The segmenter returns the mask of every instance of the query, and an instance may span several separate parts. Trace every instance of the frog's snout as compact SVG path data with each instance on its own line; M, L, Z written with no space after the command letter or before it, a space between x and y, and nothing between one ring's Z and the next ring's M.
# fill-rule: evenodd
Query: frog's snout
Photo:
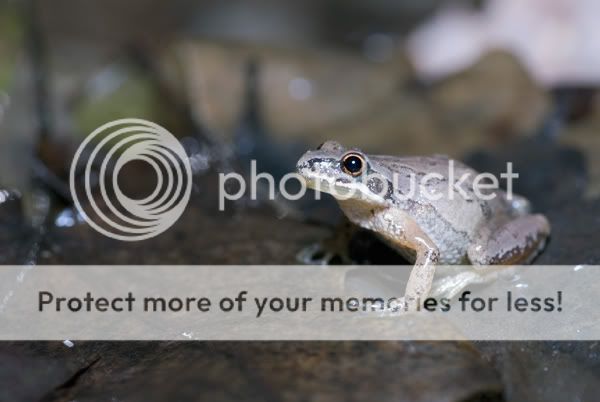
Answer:
M310 168L311 162L310 164L310 159L306 153L305 155L304 155L300 158L296 164L296 169L299 174L304 175Z
M316 171L313 158L313 155L310 155L307 153L300 158L296 164L296 169L297 173L301 176L307 186L310 187L315 182Z

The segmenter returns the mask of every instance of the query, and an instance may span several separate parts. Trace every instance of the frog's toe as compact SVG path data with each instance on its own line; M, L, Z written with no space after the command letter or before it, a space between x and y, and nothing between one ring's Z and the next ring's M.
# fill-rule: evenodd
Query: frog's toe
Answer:
M304 264L311 265L338 265L343 263L343 258L336 252L332 250L329 250L320 243L317 243L304 248L300 251L296 256L297 261Z
M475 271L467 268L467 270L441 278L434 282L431 292L431 296L439 299L443 298L452 299L464 289L471 285L480 284L484 284L490 282L497 277L497 271L484 272L480 271Z
M384 317L394 317L403 316L417 311L417 307L415 303L408 303L403 296L393 301L372 302L356 301L350 306L355 310L367 316Z

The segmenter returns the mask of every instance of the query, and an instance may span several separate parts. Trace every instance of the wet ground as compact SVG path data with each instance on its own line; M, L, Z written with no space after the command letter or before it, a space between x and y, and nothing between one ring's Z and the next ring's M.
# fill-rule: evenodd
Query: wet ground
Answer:
M494 53L466 72L428 87L416 81L401 54L390 65L373 67L357 59L319 54L289 54L262 48L249 53L260 55L256 73L263 85L249 83L247 48L198 42L185 55L187 67L194 58L211 61L201 75L183 72L186 91L202 88L202 99L190 101L192 113L179 109L181 92L167 79L158 87L162 94L136 112L167 120L188 138L199 159L207 156L208 163L196 173L193 197L183 217L166 233L144 242L124 243L104 237L77 220L64 193L65 173L79 137L122 105L139 104L136 96L157 90L153 84L163 66L149 72L136 64L125 73L126 90L79 106L74 111L79 129L69 132L67 124L56 126L71 135L53 136L39 146L38 158L52 175L40 174L34 186L3 169L1 185L20 188L22 195L5 193L0 204L0 264L296 264L298 251L332 236L342 215L329 198L316 202L311 197L293 205L245 200L229 204L225 212L217 212L217 173L222 167L243 171L249 158L257 158L261 167L280 175L292 169L299 154L330 137L373 153L404 154L445 153L469 162L476 169L498 173L509 159L521 175L515 190L531 200L535 209L547 215L553 227L552 239L535 264L600 264L598 236L600 229L600 99L572 88L555 94L539 89L508 54ZM77 342L71 347L60 342L0 343L0 401L160 401L164 400L351 401L594 401L600 386L600 345L596 342L301 342L243 343L215 342ZM295 102L279 94L281 71L310 77L319 89L332 80L331 72L347 67L349 79L368 83L353 93L343 81L314 97L309 103ZM400 264L404 260L368 233L360 232L347 241L348 253L357 263ZM171 63L170 55L155 54L150 59ZM119 62L130 66L131 58L125 57ZM274 90L264 91L264 82L268 82ZM164 111L165 98L171 107Z

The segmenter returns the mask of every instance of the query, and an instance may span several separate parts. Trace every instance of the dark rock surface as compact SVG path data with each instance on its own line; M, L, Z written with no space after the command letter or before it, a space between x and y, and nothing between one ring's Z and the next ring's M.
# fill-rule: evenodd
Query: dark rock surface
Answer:
M262 264L268 262L272 264L296 264L295 255L304 246L327 235L323 228L287 219L283 220L271 214L251 209L231 215L215 212L210 214L199 208L189 207L176 224L166 232L152 239L141 242L126 243L111 239L96 232L87 226L82 224L69 228L57 228L45 239L42 252L38 263L43 264L122 264L126 265L173 264Z
M33 240L33 231L25 225L23 214L23 201L20 194L6 190L0 189L0 264L16 264L23 263L26 259L31 250Z
M12 401L43 400L47 401L72 400L159 401L170 400L251 401L308 400L347 401L352 400L437 401L471 401L484 396L491 401L501 400L502 389L496 372L483 361L475 349L466 344L456 343L345 342L341 343L308 342L238 343L222 342L118 343L82 342L70 348L52 343L20 343L0 346L0 351L8 349L11 353L25 357L18 363L30 365L28 375L32 384L19 384L20 394L8 394ZM14 379L25 372L15 373L3 378ZM52 375L44 375L47 369Z
M478 342L476 346L483 355L501 374L502 381L504 385L504 396L507 401L528 401L532 402L557 401L596 401L600 378L600 371L598 350L600 346L597 342Z

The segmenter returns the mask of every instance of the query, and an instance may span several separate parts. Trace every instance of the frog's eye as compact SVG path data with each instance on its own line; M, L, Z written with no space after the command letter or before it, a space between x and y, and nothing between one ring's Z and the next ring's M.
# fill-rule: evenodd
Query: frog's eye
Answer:
M354 153L348 153L342 158L341 165L344 172L353 176L358 176L363 173L366 165L364 158L360 154Z

